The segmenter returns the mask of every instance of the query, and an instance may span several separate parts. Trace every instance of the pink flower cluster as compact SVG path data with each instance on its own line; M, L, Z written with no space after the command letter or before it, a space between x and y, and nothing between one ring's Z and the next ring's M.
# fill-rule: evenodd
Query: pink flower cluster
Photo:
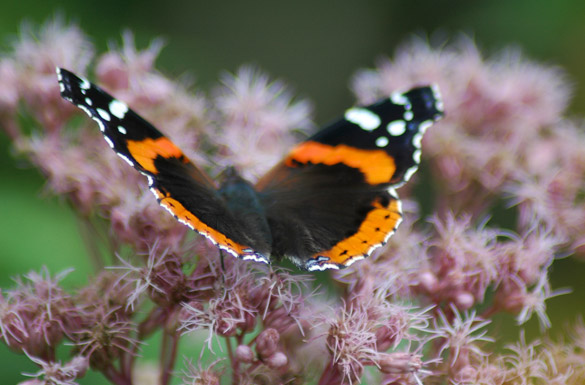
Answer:
M570 95L562 71L527 61L514 50L486 60L468 39L437 50L420 41L410 41L391 59L382 59L377 68L358 72L352 86L361 103L419 84L437 83L443 95L446 117L424 136L423 165L432 180L432 215L425 221L414 199L404 200L405 220L385 249L365 260L330 275L332 297L317 288L312 277L221 256L215 247L177 222L156 204L143 177L108 150L95 123L60 98L54 69L57 65L85 75L91 62L96 64L92 80L124 101L168 135L194 161L214 176L228 164L241 167L251 180L266 171L297 141L296 132L312 128L309 102L293 98L286 85L249 66L225 76L209 96L191 86L168 79L153 68L162 43L155 41L144 50L135 49L132 34L124 34L121 46L96 57L91 43L78 28L55 18L38 30L27 27L11 52L0 57L0 124L18 151L45 174L49 192L67 198L84 219L97 267L118 257L116 265L105 268L86 286L69 293L59 284L65 274L31 273L0 296L0 339L14 351L26 354L40 369L22 384L74 384L90 369L101 372L112 384L127 385L146 381L167 385L177 375L186 384L216 384L230 380L235 384L317 383L321 385L366 383L399 384L445 383L458 385L581 384L585 379L585 326L576 324L571 341L555 343L545 339L527 342L523 336L505 352L491 346L497 335L488 328L494 315L503 312L515 313L519 326L536 314L544 331L550 325L545 301L568 290L552 289L547 271L560 253L583 256L585 141L581 126L563 116ZM157 331L162 331L160 360L151 371L140 370L140 346ZM503 202L517 215L518 222L502 229L489 221L495 207ZM176 370L179 341L192 347L181 374ZM71 359L62 364L55 352L68 345ZM417 182L417 176L400 193L405 196ZM204 343L193 342L191 335L203 336ZM206 364L207 355L218 359Z

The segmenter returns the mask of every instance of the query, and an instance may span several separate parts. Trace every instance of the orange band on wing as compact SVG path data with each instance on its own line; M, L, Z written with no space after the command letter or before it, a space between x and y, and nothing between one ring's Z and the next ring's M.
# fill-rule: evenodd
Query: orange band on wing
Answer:
M177 158L186 163L189 161L180 149L166 137L161 137L156 139L147 138L139 141L127 140L127 146L128 150L131 155L138 164L147 171L157 175L158 171L153 163L155 159L160 156L164 158Z
M172 213L177 219L201 234L210 239L215 243L224 248L229 248L239 255L245 255L250 254L249 250L250 248L235 242L221 233L202 222L192 213L188 210L179 202L173 198L168 194L163 194L159 189L153 189L160 204L162 206Z
M338 243L329 250L315 255L311 258L326 257L330 259L327 263L334 263L340 265L347 265L349 261L357 257L367 257L373 247L382 245L395 230L402 217L400 210L398 201L393 199L387 207L382 206L377 200L373 204L373 209L369 212L356 233Z
M295 167L294 161L304 164L309 163L331 165L342 163L350 167L359 169L365 176L366 182L373 185L383 183L388 183L391 179L396 169L394 159L383 150L364 150L341 144L334 146L324 144L312 141L307 141L294 148L286 159L286 165L290 167Z

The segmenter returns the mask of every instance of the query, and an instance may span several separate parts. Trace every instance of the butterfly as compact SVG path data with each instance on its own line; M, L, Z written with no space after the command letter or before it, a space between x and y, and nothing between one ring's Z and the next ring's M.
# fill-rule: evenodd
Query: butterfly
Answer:
M84 111L97 122L108 144L124 160L148 178L149 187L159 203L180 221L235 257L267 263L287 257L302 270L319 270L343 268L370 255L375 249L385 244L402 220L401 202L395 190L409 180L418 167L421 156L421 141L426 130L443 115L442 103L437 87L433 85L415 88L403 93L396 92L374 104L349 108L341 119L327 126L292 149L287 156L254 184L243 179L234 168L228 168L219 186L160 131L119 100L87 80L61 68L56 68L61 96Z

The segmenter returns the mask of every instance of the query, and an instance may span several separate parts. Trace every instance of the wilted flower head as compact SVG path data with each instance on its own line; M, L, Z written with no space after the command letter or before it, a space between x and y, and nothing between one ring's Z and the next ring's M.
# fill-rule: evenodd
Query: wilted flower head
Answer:
M89 363L86 357L79 355L75 357L65 364L61 364L60 362L47 362L42 360L27 353L28 358L42 369L33 374L23 374L27 376L35 377L36 379L31 382L26 382L22 384L35 384L75 385L79 384L75 380L84 376L89 367Z

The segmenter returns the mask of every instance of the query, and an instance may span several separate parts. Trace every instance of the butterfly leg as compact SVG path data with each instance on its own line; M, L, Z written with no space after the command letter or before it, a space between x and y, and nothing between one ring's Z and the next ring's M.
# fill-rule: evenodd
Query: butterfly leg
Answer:
M222 270L225 274L226 270L224 260L224 254L222 250L220 249L219 248L220 261Z

